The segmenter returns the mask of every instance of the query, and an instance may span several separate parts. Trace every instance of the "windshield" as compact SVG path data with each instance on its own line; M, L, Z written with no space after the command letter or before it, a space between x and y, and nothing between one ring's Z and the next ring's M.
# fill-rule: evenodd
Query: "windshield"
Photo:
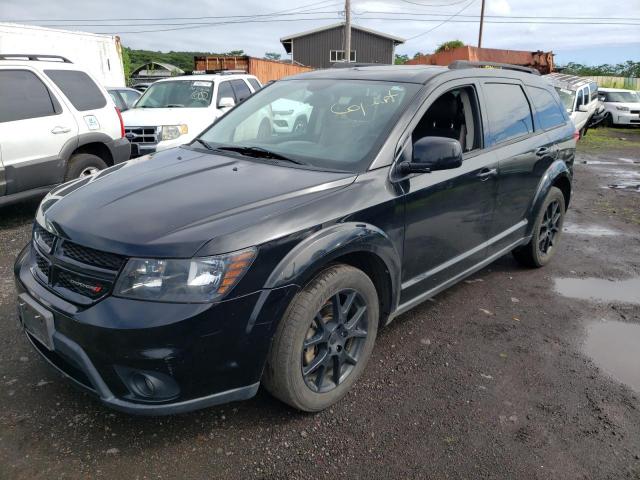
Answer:
M640 98L638 96L635 92L602 92L605 96L605 102L624 103L633 103L640 102Z
M213 147L258 147L291 160L317 168L358 172L366 170L371 162L372 156L381 146L398 117L410 100L419 90L419 85L401 83L349 80L332 80L316 79L279 81L260 91L229 112L202 134L201 138Z
M568 112L572 112L573 111L575 96L575 92L559 87L555 87L562 102Z
M213 82L209 81L193 80L172 80L170 81L153 83L145 92L136 104L136 108L166 108L170 107L181 108L205 108L209 106L212 98Z

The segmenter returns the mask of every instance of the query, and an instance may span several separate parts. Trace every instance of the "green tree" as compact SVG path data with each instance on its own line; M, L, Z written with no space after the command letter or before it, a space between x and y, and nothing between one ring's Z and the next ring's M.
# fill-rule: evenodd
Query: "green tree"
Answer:
M394 64L399 65L405 64L409 59L409 56L406 54L401 55L399 54L395 54Z
M448 51L457 48L465 46L465 45L462 41L458 40L451 40L453 41L448 41L443 43L439 45L435 51L435 53L439 53L444 51Z
M272 52L265 52L264 58L270 60L274 60L276 61L281 59L281 55L280 53Z
M232 50L228 52L224 55L231 56L244 56L245 54L244 50Z
M123 47L121 51L122 55L122 60L125 79L127 82L130 77L132 69L131 61L129 51L130 53L130 49L126 47Z

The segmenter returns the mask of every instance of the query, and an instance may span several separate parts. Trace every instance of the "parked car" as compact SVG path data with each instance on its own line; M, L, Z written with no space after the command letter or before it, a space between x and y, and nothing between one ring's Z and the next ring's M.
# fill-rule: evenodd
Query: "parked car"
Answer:
M142 94L141 92L132 88L124 88L108 87L107 90L115 104L119 108L121 112L125 111L133 107Z
M141 92L142 94L147 89L154 83L152 82L141 82L132 86L132 88Z
M596 113L599 104L597 83L587 78L583 77L557 73L552 73L544 76L556 89L569 115L581 136L585 135L588 129L590 119Z
M459 62L448 68L431 66L384 66L319 70L276 82L234 108L189 144L117 165L97 176L59 186L46 197L37 213L32 242L19 254L15 267L20 319L30 342L51 364L113 408L141 414L169 414L252 397L261 383L276 397L302 411L322 411L343 397L362 373L371 354L379 327L509 252L525 266L544 267L557 253L566 208L569 204L577 133L554 89L535 74L505 68L473 68L473 64ZM247 135L246 122L264 109L291 98L303 99L311 112L307 129L286 134Z
M283 99L273 103L272 107L273 117L273 130L277 133L290 133L294 131L302 131L306 130L312 108L309 104L305 103L304 99L294 100Z
M604 119L605 124L609 126L620 125L640 125L640 93L630 90L606 88L600 88L599 91L600 98L606 111Z
M56 185L75 178L91 175L102 169L129 159L130 146L124 135L122 118L107 92L86 72L63 57L44 55L19 55L1 54L0 59L0 206L45 194Z
M123 113L126 135L132 144L132 157L135 157L174 147L191 141L209 125L237 104L252 95L256 90L251 81L260 85L256 77L244 74L205 74L175 77L154 82L145 92L133 108ZM256 113L243 127L250 130L247 134L251 135L260 131L263 136L269 135L272 129L271 112L266 110Z

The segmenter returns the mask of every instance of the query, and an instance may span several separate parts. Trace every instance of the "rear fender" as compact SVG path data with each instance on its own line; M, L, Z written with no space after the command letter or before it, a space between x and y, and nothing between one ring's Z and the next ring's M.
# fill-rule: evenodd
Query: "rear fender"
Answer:
M572 175L565 162L561 160L557 160L551 164L542 177L539 183L528 213L527 215L528 221L528 230L527 235L531 234L536 215L545 199L551 187L561 178L566 179L571 186Z

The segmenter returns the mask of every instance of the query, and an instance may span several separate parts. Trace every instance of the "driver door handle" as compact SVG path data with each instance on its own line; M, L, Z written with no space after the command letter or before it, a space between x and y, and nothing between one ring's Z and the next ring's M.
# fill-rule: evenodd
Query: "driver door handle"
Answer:
M72 130L68 127L56 126L51 131L52 134L61 134L68 133Z
M497 175L497 169L495 168L490 169L488 168L483 168L476 176L482 180L483 182L487 180L491 177Z

